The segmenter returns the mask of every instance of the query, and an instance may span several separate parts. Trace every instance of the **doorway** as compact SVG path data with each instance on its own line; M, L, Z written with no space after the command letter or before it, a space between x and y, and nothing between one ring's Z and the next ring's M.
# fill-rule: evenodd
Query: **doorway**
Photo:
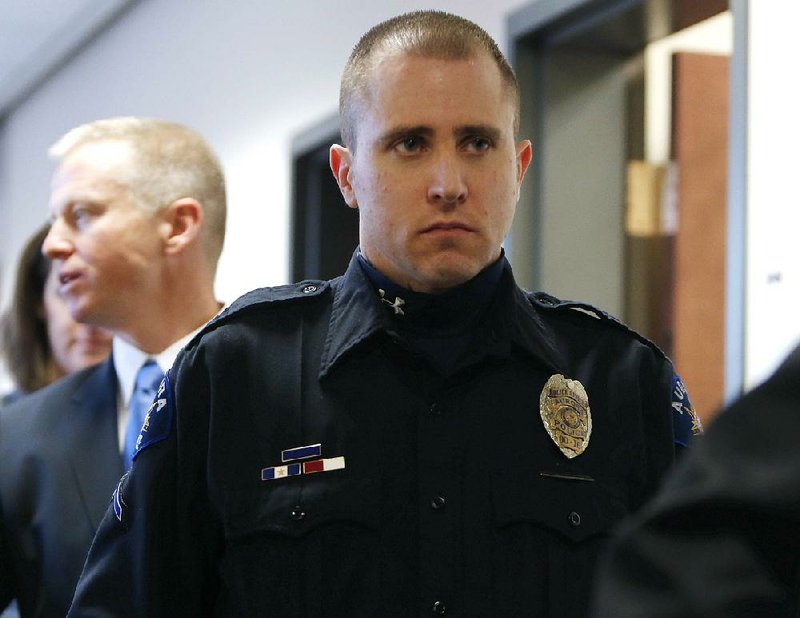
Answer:
M293 146L293 159L291 245L291 272L293 281L308 279L330 279L343 274L358 243L358 212L348 207L344 201L329 166L329 149L332 143L340 142L338 115L324 120L295 139Z
M526 287L544 290L558 296L592 303L618 317L658 343L671 356L693 396L696 409L706 422L722 402L740 392L742 380L743 313L744 196L730 180L744 159L744 136L730 130L729 117L741 117L745 86L735 78L744 71L741 21L746 13L746 2L665 0L538 1L509 16L511 56L520 82L522 101L521 134L534 142L534 160L520 200L508 250L519 282ZM697 54L674 54L669 63L666 154L653 157L653 134L648 50L660 41L728 14L731 58L696 58ZM714 147L714 173L698 174L697 139L707 129L713 133L709 141ZM676 215L687 208L683 214L683 228ZM697 212L698 195L705 196Z

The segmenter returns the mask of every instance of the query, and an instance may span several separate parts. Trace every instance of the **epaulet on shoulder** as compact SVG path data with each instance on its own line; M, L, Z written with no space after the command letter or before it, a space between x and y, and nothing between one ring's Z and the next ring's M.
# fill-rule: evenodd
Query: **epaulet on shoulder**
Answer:
M668 360L667 355L653 342L628 326L615 317L598 308L586 303L562 300L544 292L526 292L531 304L546 311L560 312L565 311L575 312L607 324L628 334L654 350L660 356Z
M203 335L228 321L235 316L252 309L272 305L276 305L308 299L320 296L330 287L330 281L310 280L305 280L297 283L278 286L259 288L246 293L241 296L210 320L195 336L187 347Z
M272 287L259 288L246 293L233 302L212 321L226 319L236 314L257 306L278 304L317 297L324 293L330 285L329 281L306 280L296 283Z

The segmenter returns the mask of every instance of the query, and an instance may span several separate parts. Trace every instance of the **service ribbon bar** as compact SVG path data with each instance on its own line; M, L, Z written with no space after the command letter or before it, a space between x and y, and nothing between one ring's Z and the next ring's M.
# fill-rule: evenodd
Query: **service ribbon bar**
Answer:
M334 470L345 469L345 460L343 456L333 458L316 460L303 463L303 474L309 474Z
M302 474L302 465L299 463L295 463L284 466L279 466L261 469L261 480L273 480Z
M281 460L283 463L302 459L306 459L316 457L320 457L322 453L321 444L309 445L283 450L281 456Z
M321 459L299 463L295 463L284 466L279 466L261 469L261 481L269 481L294 476L311 474L343 469L345 468L345 458L341 456L327 459Z

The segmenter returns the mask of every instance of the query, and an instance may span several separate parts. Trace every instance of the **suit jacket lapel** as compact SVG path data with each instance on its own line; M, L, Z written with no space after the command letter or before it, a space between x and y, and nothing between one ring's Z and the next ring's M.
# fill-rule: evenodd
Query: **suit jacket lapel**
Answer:
M71 462L81 498L92 526L96 530L108 506L114 487L124 471L119 450L117 431L117 380L111 357L105 361L89 372L87 378L78 385L71 399L70 420L65 438L71 446L69 450Z

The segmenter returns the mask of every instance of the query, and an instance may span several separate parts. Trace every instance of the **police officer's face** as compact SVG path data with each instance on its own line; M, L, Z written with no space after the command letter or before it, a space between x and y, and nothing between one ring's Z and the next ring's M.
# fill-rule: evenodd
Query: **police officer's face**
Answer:
M79 147L64 158L54 174L50 203L52 226L43 244L43 252L52 259L59 278L59 292L65 300L74 319L115 330L124 329L141 309L142 304L156 302L151 291L157 289L161 263L162 245L159 233L161 220L159 213L148 212L134 203L124 182L130 165L129 144L115 140L90 143Z
M502 240L509 230L519 193L519 188L531 157L530 142L513 143L514 106L497 66L485 53L465 60L446 60L394 54L383 58L374 69L367 95L360 105L356 134L357 145L354 152L335 145L331 150L331 165L347 204L360 210L360 247L374 266L398 284L421 292L437 293L467 281L499 257Z

